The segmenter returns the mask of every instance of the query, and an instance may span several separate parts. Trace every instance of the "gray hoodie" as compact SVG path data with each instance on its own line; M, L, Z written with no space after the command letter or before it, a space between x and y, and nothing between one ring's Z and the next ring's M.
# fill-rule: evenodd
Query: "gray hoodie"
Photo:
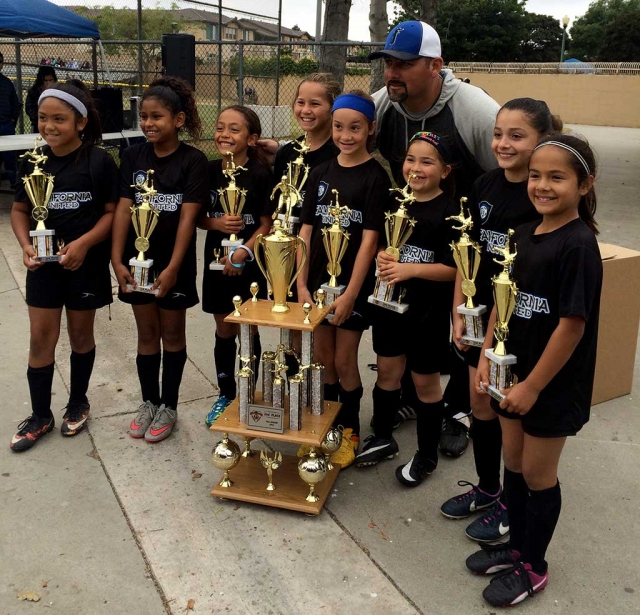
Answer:
M390 102L386 87L372 94L376 105L377 143L380 152L389 163L396 183L404 185L401 168L410 138L417 132L426 130L438 134L450 144L454 157L454 178L456 186L456 197L469 196L475 179L483 173L498 166L491 149L495 119L500 105L480 88L462 82L449 70L442 70L440 74L443 81L440 95L432 107L416 114L407 111L401 104Z

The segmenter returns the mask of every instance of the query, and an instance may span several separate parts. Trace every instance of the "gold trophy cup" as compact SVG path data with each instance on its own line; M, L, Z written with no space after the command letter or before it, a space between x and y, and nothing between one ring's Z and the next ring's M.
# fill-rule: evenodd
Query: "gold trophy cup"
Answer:
M476 292L475 281L480 264L481 246L476 242L471 240L467 232L474 225L468 210L465 216L466 197L461 197L460 202L460 213L456 216L451 216L446 219L456 221L459 225L452 228L462 232L459 241L451 243L454 259L462 279L462 291L466 298L466 302L456 308L457 313L463 315L465 327L461 342L469 346L482 347L485 335L482 315L486 313L487 308L483 305L475 305L473 299Z
M158 222L159 212L152 201L157 193L153 186L152 176L155 171L150 168L146 173L144 182L131 186L140 191L142 201L141 205L132 205L131 209L133 226L136 233L135 247L138 251L138 256L130 259L129 263L132 275L136 283L135 286L128 284L126 289L144 293L157 294L157 289L152 291L153 281L150 275L150 271L154 260L146 258L145 253L150 247L149 239Z
M393 257L395 261L399 261L402 248L412 234L416 221L408 215L407 205L416 200L410 185L414 176L410 175L407 184L404 189L392 188L390 192L398 192L400 196L395 198L400 204L396 213L385 212L385 227L387 242L386 253ZM403 294L402 290L395 302L393 300L395 285L382 280L379 275L379 271L376 271L376 281L373 294L368 297L368 302L399 313L407 312L409 305L402 303Z
M25 190L33 206L32 217L37 223L35 230L30 231L30 235L36 256L31 258L35 262L56 262L63 259L63 255L55 254L54 240L55 230L45 228L45 221L48 216L48 204L54 188L54 176L43 172L39 165L45 163L49 157L43 154L39 143L42 137L36 137L33 150L25 152L20 158L28 158L34 165L32 172L22 178ZM57 245L58 249L64 246L64 242L60 239Z
M219 196L222 209L226 215L242 216L247 193L247 189L242 189L237 186L236 177L240 171L247 171L245 167L235 165L232 152L226 152L226 156L230 159L222 173L230 180L227 187L218 189L217 192ZM231 247L236 247L243 244L244 240L238 238L237 234L231 234L229 238L221 240L221 245L224 250L224 255L228 257ZM219 256L216 256L215 260L210 263L209 270L223 270L225 265L219 262Z
M287 303L287 298L292 296L291 287L305 264L307 256L307 250L305 242L299 237L290 235L282 226L282 222L277 219L274 223L274 231L265 237L261 234L256 237L254 248L256 262L268 282L268 294L273 296L274 304L270 310L275 313L286 313L290 309ZM298 248L302 249L302 261L296 270L296 257Z
M518 363L515 355L507 353L505 343L508 337L508 323L515 307L518 290L515 281L511 278L510 269L517 254L517 248L514 244L514 252L510 251L510 240L514 231L509 229L505 248L497 248L504 260L493 259L495 262L503 266L503 271L492 279L496 313L496 321L494 327L494 335L497 343L494 348L485 350L485 355L489 359L490 367L489 385L487 391L494 399L501 401L505 396L499 390L508 389L517 383L517 377L511 374L511 365Z

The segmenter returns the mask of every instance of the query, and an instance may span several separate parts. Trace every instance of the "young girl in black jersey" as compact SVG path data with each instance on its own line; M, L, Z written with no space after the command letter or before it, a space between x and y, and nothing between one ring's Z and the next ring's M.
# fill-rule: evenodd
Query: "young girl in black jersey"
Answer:
M59 337L62 308L66 308L67 326L71 348L70 394L61 429L62 436L74 436L85 426L91 408L86 395L95 359L94 323L96 309L112 303L108 242L117 196L117 168L109 153L95 146L102 136L98 115L90 95L80 82L55 85L43 91L38 100L38 130L48 144L42 149L47 161L40 165L44 172L54 175L54 187L48 206L47 228L55 230L55 238L61 247L58 253L65 256L61 261L42 264L31 260L35 255L30 236L32 205L21 182L17 189L11 215L12 227L23 250L23 263L27 267L26 300L29 310L31 337L27 375L32 403L32 415L22 422L11 443L11 449L17 452L31 448L41 436L53 430L55 423L50 405L56 345ZM28 176L33 170L33 162L27 159L21 164L20 177Z
M223 159L209 162L210 188L210 203L199 219L198 226L208 231L204 250L203 311L214 315L216 325L214 359L220 394L205 421L209 426L236 397L235 363L238 325L223 321L233 309L232 298L237 295L245 299L250 298L250 284L264 279L254 261L253 246L258 234L268 235L275 204L270 198L272 183L270 169L262 150L256 146L261 133L260 120L254 111L244 106L232 106L223 110L218 117L215 134L215 144ZM247 190L241 217L225 214L221 204L218 189L224 189L230 181L222 172L231 161L232 153L234 165L245 169L237 172L236 181L239 188ZM231 248L227 257L220 243L232 233L244 242L236 248ZM224 270L210 270L208 264L214 260L214 250L223 266ZM254 331L254 356L261 357L259 333ZM261 289L266 292L266 280Z
M598 232L594 217L597 201L593 187L596 170L594 154L586 141L569 135L556 134L543 139L535 149L529 163L528 194L543 219L520 226L512 239L517 251L512 274L519 290L509 326L508 351L518 358L512 369L518 380L500 404L492 400L492 406L499 415L502 428L505 471L504 487L509 509L511 531L508 543L478 552L468 558L467 566L476 573L490 573L503 569L484 591L484 598L494 606L511 606L544 589L548 582L546 552L560 514L561 493L557 475L559 461L567 436L575 435L589 419L595 368L602 272L601 256L595 236ZM489 364L483 352L478 365L474 386L480 395L488 384ZM493 345L494 308L483 350Z
M135 438L144 438L149 442L157 442L169 436L176 422L179 390L187 357L185 330L186 310L198 303L196 284L196 244L195 223L201 206L209 201L207 158L202 152L179 140L182 130L196 140L201 133L201 125L192 88L184 81L173 77L163 77L152 82L142 97L140 105L140 126L148 141L128 148L123 152L120 171L120 198L115 216L113 230L112 263L120 286L119 299L132 305L138 332L137 356L136 361L143 402L130 425L129 434ZM153 261L151 274L155 279L152 289L157 291L157 295L127 290L127 285L136 286L127 262L138 252L134 244L136 236L131 220L131 206L141 202L141 194L133 187L141 184L151 168L153 186L157 192L152 200L159 213L158 223L150 238L150 247L144 254ZM162 358L162 393L159 383Z
M347 288L332 304L333 320L324 322L315 332L315 359L325 366L325 399L341 401L342 407L336 422L344 427L342 448L332 455L332 461L346 467L353 462L359 439L359 418L360 402L363 392L358 366L358 348L363 331L369 327L367 298L373 287L373 261L384 219L384 212L390 208L389 193L391 182L381 165L371 157L368 147L375 132L374 105L369 96L361 92L342 94L335 100L332 110L333 141L340 151L338 157L316 167L309 176L301 216L302 227L299 233L308 246L308 260L297 280L298 302L313 302L313 295L329 278L326 267L328 261L320 231L334 221L327 208L337 199L332 190L337 190L340 206L350 207L350 214L341 218L341 226L351 234L342 262L338 282Z
M450 306L456 272L449 245L452 236L451 223L445 219L457 213L457 208L447 187L451 181L450 150L445 140L432 132L419 132L411 139L403 167L403 175L410 184L416 201L408 205L406 213L417 221L411 235L402 249L399 263L381 248L377 257L380 278L391 284L399 284L406 292L405 301L410 309L402 315L381 307L372 308L373 346L377 356L377 380L373 393L373 417L374 435L368 437L366 445L356 459L357 467L373 466L383 459L392 458L398 453L398 446L392 435L396 412L401 398L401 379L407 366L411 371L417 394L416 402L418 450L409 462L398 467L396 473L398 481L407 486L417 486L436 469L444 405L440 383L440 370L448 355Z
M510 100L501 109L496 118L492 147L499 166L476 180L469 203L474 225L469 235L481 245L480 267L475 281L476 287L474 304L488 306L484 318L488 318L493 304L491 277L502 270L493 260L498 254L497 249L504 247L508 230L540 217L527 195L528 164L534 147L543 136L561 128L563 123L552 114L544 101L527 98ZM496 415L491 408L488 396L477 395L473 383L481 349L462 344L463 316L455 309L465 301L461 286L462 278L458 272L453 305L453 340L463 353L469 367L471 405L473 413L472 431L475 465L479 480L477 486L462 480L460 486L470 485L471 489L446 501L441 507L442 514L451 519L465 519L475 511L489 509L466 528L466 536L479 542L499 541L509 530L508 512L501 494L500 465L502 431Z

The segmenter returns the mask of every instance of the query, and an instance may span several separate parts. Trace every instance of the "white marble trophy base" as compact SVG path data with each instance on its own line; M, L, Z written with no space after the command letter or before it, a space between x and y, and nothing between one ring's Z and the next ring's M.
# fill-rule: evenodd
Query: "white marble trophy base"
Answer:
M346 289L346 285L331 286L327 284L322 284L320 288L325 291L325 304L330 307L338 297L343 294ZM325 319L331 321L333 318L333 313L328 313Z
M517 358L514 354L502 355L498 355L491 349L485 349L485 355L489 360L490 368L489 381L489 385L485 390L490 396L498 401L502 401L506 396L499 391L510 388L511 382L510 366L517 363Z
M480 305L474 308L467 308L462 304L456 308L458 314L463 314L465 323L465 332L461 339L462 343L469 346L482 347L484 342L485 334L482 315L486 313L486 306Z
M368 302L378 306L395 312L400 314L404 314L409 309L409 305L392 300L386 300L385 297L393 297L395 289L395 285L382 280L378 277L375 284L374 294L368 297ZM377 277L380 273L376 270Z
M30 231L30 235L34 249L36 253L36 257L31 258L32 262L46 263L47 262L58 262L64 259L64 255L55 255L54 242L55 231L50 229L45 230L38 230Z
M223 270L226 266L222 263L214 261L213 260L209 265L209 269L212 270Z
M229 239L223 239L221 242L221 246L224 248L231 248L236 247L236 248L244 243L244 239L240 239L233 241ZM225 250L225 254L228 254L228 250Z
M300 222L299 217L295 216L289 216L286 222L287 226L285 227L285 214L278 214L277 219L281 221L286 230L291 234L295 235L297 234L296 230L299 228Z
M152 290L153 282L150 278L150 270L153 263L153 259L148 259L143 261L139 261L135 258L131 258L129 262L132 274L136 283L136 286L128 284L126 286L128 290L149 294L158 295L158 289Z

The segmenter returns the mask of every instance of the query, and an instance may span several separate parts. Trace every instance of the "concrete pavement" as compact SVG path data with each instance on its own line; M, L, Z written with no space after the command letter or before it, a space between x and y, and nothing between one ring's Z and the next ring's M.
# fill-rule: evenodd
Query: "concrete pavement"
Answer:
M6 210L0 210L0 367L0 391L4 400L0 417L0 615L33 612L36 608L64 614L185 614L189 600L195 600L193 612L223 614L427 614L450 615L493 612L480 597L487 580L466 573L464 559L475 547L464 535L465 522L448 521L437 512L442 501L460 490L455 481L475 478L471 453L457 460L442 459L436 474L417 490L402 489L393 476L397 462L387 462L369 470L347 469L339 478L323 512L318 518L211 498L208 493L220 474L208 461L216 436L204 428L204 416L215 396L212 354L213 320L197 307L188 313L188 362L181 392L180 421L173 437L155 447L128 437L125 430L139 402L135 358L135 326L129 307L116 302L97 316L97 358L90 391L92 412L89 430L73 439L61 439L58 429L26 454L13 455L7 445L18 424L29 412L25 367L28 348L28 320L23 298L24 270ZM562 463L563 513L549 553L551 582L547 590L518 608L520 613L619 614L640 612L640 577L633 555L639 551L637 470L640 460L640 378L631 395L594 407L590 424L567 444ZM637 195L640 184L640 130L579 127L600 153L599 216L603 241L638 249L640 218ZM58 350L53 405L58 422L68 393L68 342L62 334ZM361 425L367 426L371 413L370 391L376 376L366 366L374 361L369 331L361 344L361 366L365 387ZM401 451L398 462L408 459L416 445L411 421L396 432ZM17 593L32 589L42 596L39 603L18 602ZM275 342L272 332L262 330L263 348Z

